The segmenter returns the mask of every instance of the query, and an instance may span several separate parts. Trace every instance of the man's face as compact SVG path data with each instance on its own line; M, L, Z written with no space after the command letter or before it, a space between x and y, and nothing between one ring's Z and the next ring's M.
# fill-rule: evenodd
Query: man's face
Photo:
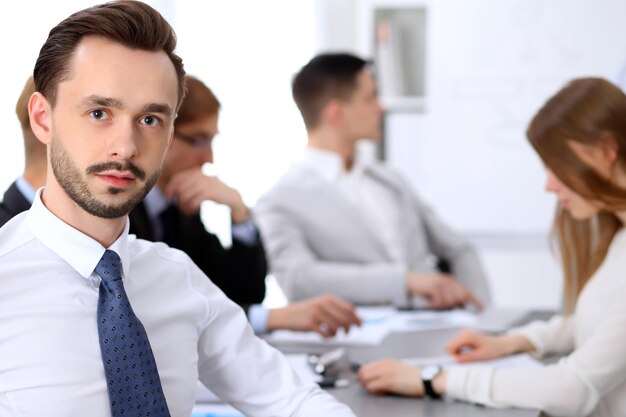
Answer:
M377 97L375 81L371 73L364 68L357 77L357 86L350 99L343 104L346 134L354 140L363 139L380 140L381 136L381 129L382 109Z
M213 114L205 117L194 122L179 124L176 128L174 134L174 138L165 159L161 180L158 185L165 185L172 176L180 172L196 168L200 168L206 163L213 163L213 157L212 142L218 131L218 114Z
M178 97L176 72L172 63L164 52L150 52L127 48L99 37L87 37L81 41L73 55L69 80L59 83L56 104L51 112L49 158L55 181L73 201L90 214L106 218L117 218L126 215L145 195L155 183L159 175L164 155L172 135L174 115Z

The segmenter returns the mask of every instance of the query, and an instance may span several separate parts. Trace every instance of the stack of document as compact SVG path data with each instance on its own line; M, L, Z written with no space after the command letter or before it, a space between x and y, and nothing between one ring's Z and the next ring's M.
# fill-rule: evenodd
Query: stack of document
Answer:
M435 311L399 311L392 307L358 307L357 312L363 323L360 327L353 326L347 334L342 328L334 337L326 338L314 332L300 332L285 330L275 331L264 337L269 343L280 345L296 344L301 345L348 346L378 346L386 336L392 332L424 331L455 328L472 327L477 323L477 315L463 310Z
M357 308L357 313L364 323L359 327L353 326L347 333L341 328L334 337L326 338L314 332L299 332L287 330L281 330L275 331L263 337L269 343L282 345L297 344L314 345L337 346L375 346L381 343L390 330L390 323L397 311L391 307L369 307L367 308Z

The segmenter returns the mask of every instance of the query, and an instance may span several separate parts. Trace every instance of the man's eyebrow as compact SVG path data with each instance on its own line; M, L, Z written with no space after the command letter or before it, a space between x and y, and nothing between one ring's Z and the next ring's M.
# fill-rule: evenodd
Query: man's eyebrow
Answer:
M90 95L81 101L81 106L91 107L95 106L106 107L111 107L123 109L125 107L122 101L114 98L104 97L96 95Z
M172 115L174 112L171 106L167 104L153 103L151 103L143 107L143 112L156 113L160 113L168 117Z

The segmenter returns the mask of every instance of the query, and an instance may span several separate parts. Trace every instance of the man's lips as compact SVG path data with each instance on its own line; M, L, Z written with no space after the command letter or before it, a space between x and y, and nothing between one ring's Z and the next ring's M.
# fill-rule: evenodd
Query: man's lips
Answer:
M123 188L128 187L131 183L135 181L135 176L128 172L110 172L106 172L98 173L97 176L109 184L119 188Z

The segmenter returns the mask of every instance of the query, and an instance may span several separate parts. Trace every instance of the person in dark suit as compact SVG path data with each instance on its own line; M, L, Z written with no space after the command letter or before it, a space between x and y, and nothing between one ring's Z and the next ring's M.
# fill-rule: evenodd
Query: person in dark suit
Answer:
M201 170L204 163L213 161L211 142L216 133L220 103L209 88L196 78L186 76L187 93L179 110L175 125L174 139L164 161L160 179L145 199L130 214L130 233L147 240L164 242L187 253L196 265L230 298L244 308L253 327L258 334L278 329L316 331L325 336L331 336L341 327L347 330L351 325L360 323L352 304L331 295L324 295L293 303L281 308L267 309L260 304L265 296L265 280L267 265L262 243L248 207L244 204L240 194L217 178L204 175ZM30 209L36 190L46 183L46 147L33 135L28 114L28 102L35 89L33 80L30 76L16 105L16 111L23 131L26 158L24 174L11 185L0 204L0 227L20 212ZM232 210L232 248L224 248L217 236L207 231L199 215L201 202L207 200L226 205Z
M29 209L34 198L36 189L44 185L46 177L46 147L35 136L30 126L30 122L28 114L28 102L35 89L33 78L31 75L26 82L21 93L16 105L16 113L22 129L24 142L25 158L25 168L23 174L14 181L4 194L2 202L0 202L0 227L16 215Z

